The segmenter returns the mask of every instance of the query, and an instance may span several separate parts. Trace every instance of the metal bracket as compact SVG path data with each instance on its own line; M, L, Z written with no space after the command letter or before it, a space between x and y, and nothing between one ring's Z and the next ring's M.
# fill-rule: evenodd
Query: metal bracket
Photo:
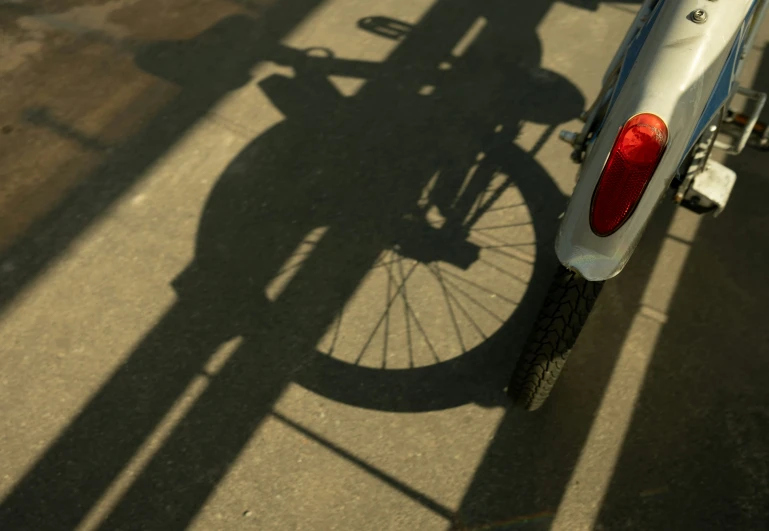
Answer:
M722 212L728 201L736 180L736 173L732 170L717 162L710 160L703 171L696 175L684 195L681 205L697 213L713 213L715 217Z
M745 96L749 99L755 101L755 105L750 113L738 139L735 143L730 143L717 140L714 145L717 148L727 151L728 154L736 155L742 152L748 141L758 121L759 117L767 99L767 94L742 87L738 87L737 92Z

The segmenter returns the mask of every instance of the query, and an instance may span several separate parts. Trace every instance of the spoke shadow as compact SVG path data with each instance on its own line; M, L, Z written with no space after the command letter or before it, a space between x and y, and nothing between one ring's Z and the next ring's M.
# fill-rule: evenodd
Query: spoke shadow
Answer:
M193 262L173 282L179 299L8 497L0 514L0 528L39 530L77 527L192 383L205 388L102 523L104 529L182 529L189 524L227 472L287 384L293 381L330 398L363 407L396 411L425 411L469 403L498 404L513 361L510 351L528 330L552 270L552 235L565 200L545 171L514 142L523 119L553 125L577 115L585 103L577 90L563 78L539 68L540 48L534 29L551 2L511 6L508 2L438 1L415 27L375 18L361 20L361 28L401 42L383 64L341 60L326 52L306 54L260 37L262 29L246 17L231 17L192 41L160 43L143 48L136 60L146 71L192 87L204 72L207 102L248 81L249 67L264 57L294 67L295 78L274 74L258 83L287 119L258 137L235 158L217 182L202 215ZM537 248L533 277L513 317L488 341L449 361L407 370L383 370L359 366L320 354L316 346L386 249L399 249L417 263L446 262L462 270L478 260L462 226L498 171L503 171L520 190L531 212ZM301 244L311 248L287 284L274 294L268 289ZM343 97L326 77L332 74L357 75L368 80L355 96ZM427 228L420 198L437 173L428 204L445 214L445 228ZM461 57L450 54L454 46L478 19L486 23ZM225 359L212 363L222 344L241 338Z

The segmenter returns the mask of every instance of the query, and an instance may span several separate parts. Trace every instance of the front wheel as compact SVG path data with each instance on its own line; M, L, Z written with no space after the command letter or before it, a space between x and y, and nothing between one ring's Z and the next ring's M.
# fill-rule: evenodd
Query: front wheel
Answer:
M604 282L591 282L562 266L559 266L539 315L516 366L508 388L508 393L516 404L530 411L538 409L549 395L585 322L596 301Z

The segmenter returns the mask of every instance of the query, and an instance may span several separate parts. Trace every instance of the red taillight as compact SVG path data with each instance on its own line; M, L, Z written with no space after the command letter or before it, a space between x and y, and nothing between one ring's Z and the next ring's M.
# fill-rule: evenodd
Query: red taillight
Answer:
M593 232L599 236L607 236L613 233L626 221L637 205L660 160L668 139L668 130L662 119L652 114L639 114L628 121L621 130L611 151L598 183L593 197L590 221Z

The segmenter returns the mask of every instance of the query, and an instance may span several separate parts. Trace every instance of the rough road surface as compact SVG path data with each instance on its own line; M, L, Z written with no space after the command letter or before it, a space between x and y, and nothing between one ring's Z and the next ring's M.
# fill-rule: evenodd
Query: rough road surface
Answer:
M557 219L574 184L575 168L554 131L579 125L574 119L599 90L600 77L638 6L634 2L464 0L0 0L0 494L1 530L473 530L522 529L760 530L769 528L769 333L766 319L769 209L768 154L749 152L729 162L741 176L729 207L717 220L662 207L625 273L608 284L549 402L534 415L508 408L503 389L554 268L552 245ZM758 39L744 83L769 90L768 31Z

